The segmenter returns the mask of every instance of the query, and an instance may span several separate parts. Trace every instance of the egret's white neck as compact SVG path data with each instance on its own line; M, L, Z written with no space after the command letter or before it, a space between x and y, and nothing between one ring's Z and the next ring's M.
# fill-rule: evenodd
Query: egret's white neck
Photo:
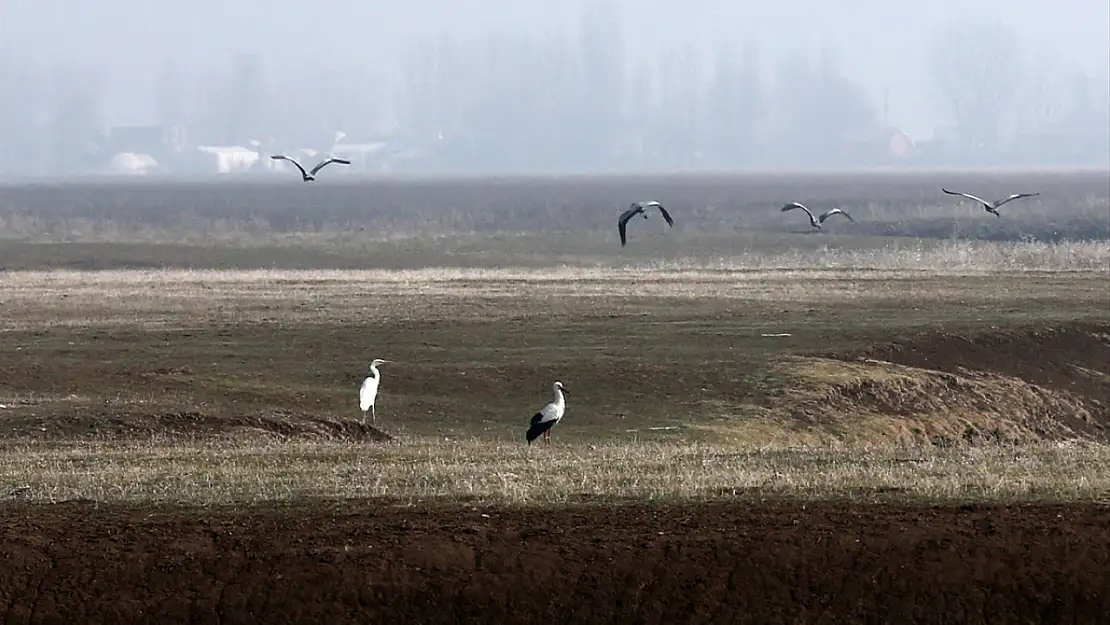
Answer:
M376 378L380 378L380 373L376 366L371 366L370 369L371 377Z

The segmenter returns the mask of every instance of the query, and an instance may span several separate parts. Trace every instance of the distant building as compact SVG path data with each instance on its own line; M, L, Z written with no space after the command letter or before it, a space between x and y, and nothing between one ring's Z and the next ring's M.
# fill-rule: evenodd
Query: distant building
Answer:
M881 164L898 162L910 156L914 149L914 142L910 137L897 128L889 126L881 126L860 132L850 133L844 140L842 146L842 157L854 163L865 164Z
M373 142L369 143L339 143L334 146L331 151L332 156L345 159L351 162L350 170L355 171L367 171L381 169L381 162L388 144L384 142Z
M199 173L216 173L225 174L250 172L262 156L254 149L241 146L198 146L189 159L191 165L190 169Z
M101 169L103 173L111 175L142 175L154 172L158 169L158 164L153 157L148 154L125 152L121 152L114 155Z
M118 126L109 128L105 142L105 148L111 153L128 152L154 155L160 157L172 151L180 150L185 147L187 138L183 128L176 126L146 125Z

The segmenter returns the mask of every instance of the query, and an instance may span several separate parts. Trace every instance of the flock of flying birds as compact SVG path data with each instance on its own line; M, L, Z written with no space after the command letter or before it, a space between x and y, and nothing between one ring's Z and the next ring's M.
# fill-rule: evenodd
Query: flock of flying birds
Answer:
M626 245L627 239L626 229L628 221L638 213L646 219L648 218L646 208L658 208L669 227L674 225L674 220L665 208L658 201L643 201L634 203L618 217L618 229L622 247ZM791 202L784 205L780 210L784 212L799 209L805 212L812 227L820 229L827 219L835 215L842 215L852 222L856 221L850 214L840 208L833 208L816 216L804 205L798 202ZM1040 193L1017 193L995 201L988 201L971 194L941 189L945 194L961 196L977 202L984 207L985 211L999 217L998 208L1007 203L1019 199L1037 196Z
M533 416L525 438L529 445L541 435L546 444L550 442L550 431L562 418L565 412L565 400L564 393L568 392L561 382L557 381L553 384L554 400L546 405ZM618 217L618 230L622 247L627 244L627 224L637 214L648 220L648 208L657 208L669 227L673 227L675 221L661 203L655 200L634 202ZM380 380L380 372L377 367L390 361L375 358L370 365L370 375L364 379L360 389L360 404L364 423L368 412L376 422L375 404ZM985 211L999 217L998 209L1004 204L1019 199L1036 196L1040 193L1018 193L993 201L988 201L974 195L941 188L945 194L960 196L970 199L982 205ZM842 208L832 208L815 217L808 207L798 202L789 202L779 209L783 212L799 209L805 212L812 227L820 229L827 219L835 215L842 215L850 221L856 221ZM308 171L293 158L283 155L272 155L271 159L291 161L299 170L304 182L314 181L317 173L331 163L350 165L349 161L337 158L327 158Z

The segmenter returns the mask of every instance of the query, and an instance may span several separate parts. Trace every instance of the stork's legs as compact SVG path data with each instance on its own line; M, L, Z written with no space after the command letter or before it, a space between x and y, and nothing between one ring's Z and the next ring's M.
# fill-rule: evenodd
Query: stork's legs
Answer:
M550 429L546 431L545 431L543 436L544 438L545 444L550 444Z

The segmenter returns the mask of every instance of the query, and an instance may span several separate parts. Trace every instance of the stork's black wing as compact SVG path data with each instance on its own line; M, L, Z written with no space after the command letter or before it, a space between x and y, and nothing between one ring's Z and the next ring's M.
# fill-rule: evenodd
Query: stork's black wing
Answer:
M657 204L656 206L658 207L662 215L669 226L673 227L674 222L672 218L666 209L661 205Z
M628 221L635 215L643 210L642 207L634 205L621 214L618 220L618 228L622 247L626 245L626 226Z
M310 172L314 175L320 171L324 167L332 163L336 163L345 165L349 165L351 164L349 160L342 159L338 158L330 158L321 162L314 167Z
M302 177L307 177L307 174L303 167L295 160L287 156L283 155L273 155L270 157L274 160L285 160L290 162L294 164L302 174Z

